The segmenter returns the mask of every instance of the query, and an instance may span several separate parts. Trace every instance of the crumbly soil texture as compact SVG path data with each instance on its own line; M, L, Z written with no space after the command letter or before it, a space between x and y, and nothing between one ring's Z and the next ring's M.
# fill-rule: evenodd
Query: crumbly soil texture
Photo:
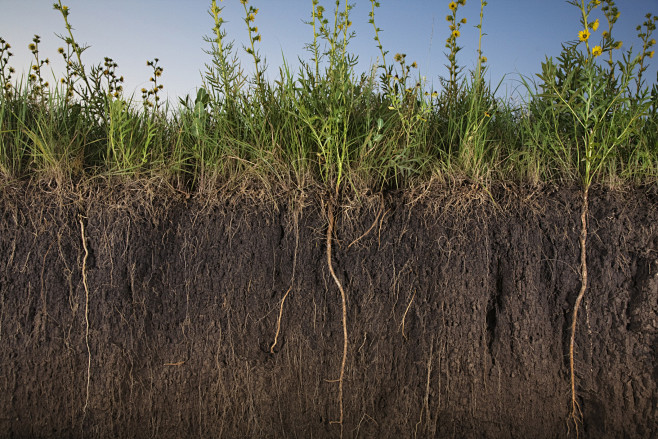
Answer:
M23 183L4 187L0 193L0 438L256 437L261 438L398 438L421 437L513 438L658 438L658 196L654 189L591 189L588 223L588 288L578 316L575 355L576 389L581 421L577 427L569 420L571 398L568 354L572 309L580 287L580 191L576 188L478 188L467 185L375 194L333 200L320 194L294 193L275 198L219 193L214 200L132 185L70 191ZM329 259L327 253L328 205L332 202L334 220ZM347 329L347 354L343 358L343 323ZM345 321L337 279L345 293Z

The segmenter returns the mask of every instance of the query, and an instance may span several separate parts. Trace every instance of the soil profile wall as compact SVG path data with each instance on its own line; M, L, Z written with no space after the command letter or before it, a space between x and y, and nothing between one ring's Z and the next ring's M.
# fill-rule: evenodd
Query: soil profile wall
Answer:
M213 204L127 190L111 196L49 194L30 185L2 193L0 243L0 437L336 437L340 436L338 380L342 358L343 334L340 293L329 271L326 254L327 214L320 197L292 198L287 202L257 202L235 196ZM343 384L343 437L563 437L576 432L566 424L570 400L568 350L571 311L579 288L579 192L567 189L528 192L455 188L417 198L408 193L392 193L337 205L331 263L347 295L348 347ZM575 360L582 419L581 437L657 437L658 429L658 196L649 190L601 191L591 193L588 259L589 287L579 316Z

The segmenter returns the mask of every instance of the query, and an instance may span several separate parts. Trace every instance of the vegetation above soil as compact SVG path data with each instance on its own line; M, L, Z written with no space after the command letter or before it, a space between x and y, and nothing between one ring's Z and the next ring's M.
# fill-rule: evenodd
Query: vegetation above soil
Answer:
M565 45L558 59L547 58L537 79L521 78L530 98L520 107L495 96L495 90L482 79L488 65L482 44L486 0L481 2L476 70L466 72L458 63L459 39L467 19L459 15L465 0L447 4L447 78L441 78L441 91L429 90L404 54L389 55L381 45L374 15L380 2L371 0L370 21L382 62L372 67L370 75L354 73L358 58L349 52L351 3L337 1L331 13L315 0L311 2L312 41L306 45L311 57L294 73L285 63L274 83L264 81L265 62L258 50L257 8L242 0L248 39L243 49L254 59L254 75L247 76L238 61L238 52L223 30L222 9L212 0L209 11L213 22L203 83L194 99L189 96L175 104L162 101L162 69L157 58L147 63L153 70L150 89L143 89L141 99L124 96L117 65L110 57L88 69L83 63L84 46L76 41L69 20L71 10L59 0L53 7L64 17L63 47L58 50L68 65L64 76L53 86L44 77L49 60L40 56L38 35L29 47L34 57L29 77L18 81L12 77L10 44L0 38L0 167L2 179L45 177L61 183L111 175L139 178L159 177L188 189L249 177L272 183L302 187L315 182L337 190L344 187L407 187L432 178L464 177L483 182L499 179L526 182L550 181L590 185L593 181L654 183L658 176L658 80L647 83L644 73L653 52L656 17L647 13L645 22L638 26L639 52L614 38L614 26L620 14L613 1L568 1L580 10L582 31Z

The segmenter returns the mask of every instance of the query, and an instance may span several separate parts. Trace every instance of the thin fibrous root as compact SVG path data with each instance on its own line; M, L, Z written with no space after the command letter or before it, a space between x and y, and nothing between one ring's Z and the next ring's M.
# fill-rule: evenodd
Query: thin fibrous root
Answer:
M400 326L400 329L402 334L406 341L407 337L405 333L405 319L408 312L412 304L415 297L416 292L415 290L410 301L406 308L405 312L404 312Z
M280 333L282 316L285 302L287 297L290 292L292 288L292 283L289 288L284 295L281 301L280 308L277 321L277 326L276 331L273 342L270 348L270 353L274 354L274 350L277 344L279 335Z
M328 222L326 252L327 250L327 261L330 273L341 293L342 309L343 342L343 353L339 377L337 381L339 388L339 420L330 422L340 424L340 437L343 438L343 385L348 346L347 318L346 299L346 295L341 283L336 275L332 265L332 236L334 224L333 205L331 201L328 206Z
M370 233L377 223L381 214L382 214L384 206L383 200L382 198L379 211L378 211L372 224L367 231L348 245L347 249L348 249L358 242Z
M273 342L270 348L270 353L274 355L274 349L277 345L278 339L280 333L282 316L285 302L287 297L292 289L295 277L297 256L298 251L299 237L298 220L296 215L294 216L295 234L295 250L293 258L293 265L290 286L284 295L281 301L279 313L277 321L277 327Z
M79 214L79 219L81 234L81 238L84 251L84 257L82 263L82 279L85 292L85 321L86 325L85 342L88 355L86 387L86 393L85 402L83 408L83 418L89 405L90 385L91 355L89 340L89 327L90 329L88 310L89 312L89 292L87 278L86 265L89 253L87 248L85 230L83 216Z
M577 437L579 433L578 426L582 419L576 397L575 369L574 364L574 350L577 320L578 312L585 293L587 288L587 271L586 252L587 230L588 196L588 186L583 191L583 201L581 213L580 251L581 265L581 288L574 305L572 317L569 353L571 388L571 410L569 418L574 423Z

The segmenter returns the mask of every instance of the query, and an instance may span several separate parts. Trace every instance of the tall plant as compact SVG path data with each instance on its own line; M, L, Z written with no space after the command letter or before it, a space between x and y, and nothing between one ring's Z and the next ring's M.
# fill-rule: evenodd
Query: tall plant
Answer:
M587 248L589 192L596 176L614 161L617 149L635 135L640 133L642 116L646 114L649 104L646 93L634 99L628 94L629 84L635 76L635 69L642 57L625 57L625 62L619 63L620 76L614 79L610 72L597 64L597 58L606 53L621 47L621 42L614 41L608 33L603 33L600 44L592 43L593 37L599 26L599 20L591 17L600 4L600 0L568 0L568 3L580 9L580 29L577 42L563 46L561 65L570 69L558 69L550 58L545 64L541 75L543 92L536 97L553 106L556 116L552 119L554 131L562 141L562 148L572 150L563 153L567 156L575 156L577 172L581 181L582 201L580 216L581 227L579 239L580 247L580 265L581 287L573 305L569 349L571 399L569 420L574 425L577 435L581 419L577 398L574 362L574 350L578 312L587 289L588 276L587 267ZM566 131L563 124L572 124Z

